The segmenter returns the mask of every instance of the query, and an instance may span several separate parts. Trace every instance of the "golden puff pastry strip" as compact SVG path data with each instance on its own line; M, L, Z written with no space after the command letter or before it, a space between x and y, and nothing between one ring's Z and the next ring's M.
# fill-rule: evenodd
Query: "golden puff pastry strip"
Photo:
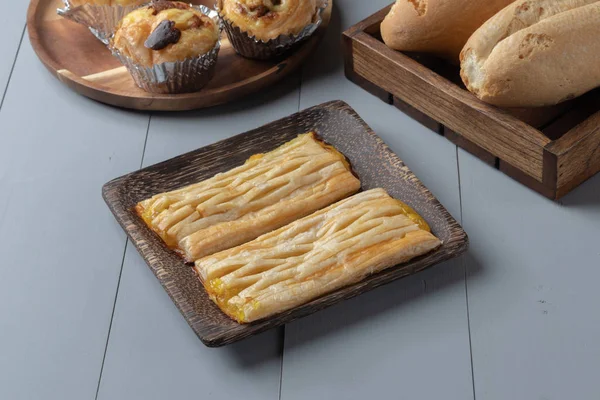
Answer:
M181 252L189 263L207 255L239 245L329 205L360 190L360 182L353 174L344 156L332 147L318 140L315 133L308 133L299 136L295 139L268 153L252 156L244 165L199 183L170 192L157 195L138 204L136 210L149 227L162 237L168 246Z
M226 314L241 323L249 323L294 308L335 290L357 282L370 275L427 253L441 245L440 240L430 233L429 226L417 213L404 203L391 197L382 189L373 189L356 195L240 246L198 260L195 264L195 269L209 295Z

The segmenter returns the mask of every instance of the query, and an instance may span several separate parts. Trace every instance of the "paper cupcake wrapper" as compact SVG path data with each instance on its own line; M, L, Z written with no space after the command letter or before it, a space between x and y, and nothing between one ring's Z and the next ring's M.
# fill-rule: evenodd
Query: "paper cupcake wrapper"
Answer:
M139 64L121 53L114 46L109 46L113 54L128 70L132 76L137 86L150 93L168 94L187 93L199 91L213 78L220 48L220 39L213 49L207 53L200 56L182 61L172 62L168 62L147 67ZM206 15L217 21L218 17L217 12L204 6L193 6Z
M226 17L219 13L224 28L231 44L235 51L242 56L247 58L264 60L278 57L290 51L312 36L321 24L323 20L322 16L324 11L327 7L327 0L320 0L317 11L312 23L308 25L297 35L281 35L266 42L256 38L248 33L243 31Z
M79 6L73 7L69 0L62 0L65 6L65 9L57 9L58 15L88 27L91 32L101 41L107 46L120 21L128 14L141 6L140 4L128 6L113 6L86 4Z

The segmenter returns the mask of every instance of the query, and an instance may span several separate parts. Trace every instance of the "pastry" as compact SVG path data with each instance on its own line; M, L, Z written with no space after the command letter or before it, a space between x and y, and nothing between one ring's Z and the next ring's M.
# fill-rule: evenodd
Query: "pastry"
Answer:
M160 93L178 93L199 91L213 75L219 48L219 30L218 21L207 15L207 9L194 7L186 3L160 0L138 9L127 15L121 22L111 43L111 48L115 54L128 68L138 86L148 91Z
M466 44L461 54L461 76L467 88L485 102L504 107L532 107L552 105L574 98L600 85L600 0L563 0L559 1L537 0L519 0L501 11L477 30Z
M195 264L195 269L209 295L226 314L240 323L248 323L289 310L338 289L360 281L368 276L407 261L436 249L442 243L431 232L426 222L412 209L400 201L392 198L381 188L360 193L245 244L198 260Z
M316 29L320 23L323 0L217 0L217 7L230 41L235 50L243 56L250 58L266 59L280 55L310 36Z
M295 139L268 153L253 156L243 165L204 181L171 192L159 194L138 204L136 210L149 227L159 235L168 246L182 253L187 261L192 262L204 256L239 245L309 214L358 191L361 183L352 173L350 166L342 154L317 139L313 132L299 136Z
M86 4L98 5L109 6L123 6L138 5L142 5L148 1L142 0L69 0L70 4L77 7Z
M397 0L390 11L381 24L381 34L384 41L388 46L395 50L431 53L450 60L453 64L458 64L460 51L472 33L483 23L497 12L512 2L514 0Z
M64 17L72 20L89 28L92 33L100 40L106 44L108 44L120 20L131 11L147 2L147 0L62 0L66 8L57 10L58 14Z

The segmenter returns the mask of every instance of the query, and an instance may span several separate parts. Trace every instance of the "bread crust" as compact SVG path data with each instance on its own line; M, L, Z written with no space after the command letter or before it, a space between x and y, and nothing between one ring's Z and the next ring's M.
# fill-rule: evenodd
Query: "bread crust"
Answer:
M600 0L519 0L506 8L489 20L472 35L461 53L461 76L467 88L485 102L504 107L535 107L553 105L579 96L600 85Z
M514 0L397 0L381 25L381 32L384 42L393 49L403 51L412 51L432 53L450 60L454 63L458 63L460 51L472 33L488 19Z

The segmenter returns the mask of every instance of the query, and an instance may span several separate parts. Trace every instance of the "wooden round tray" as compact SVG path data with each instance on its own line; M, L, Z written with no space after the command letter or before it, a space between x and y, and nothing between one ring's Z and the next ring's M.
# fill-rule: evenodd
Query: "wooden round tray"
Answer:
M237 55L231 46L224 32L215 76L201 92L175 95L150 94L138 88L127 71L102 43L95 38L85 27L62 18L56 14L56 8L62 8L63 4L61 0L32 0L28 9L27 24L32 46L43 64L62 82L77 92L98 101L120 107L141 110L176 111L196 109L226 103L262 89L280 80L295 70L317 46L330 22L333 0L329 0L328 6L323 15L323 22L314 36L287 58L273 61L258 61L246 59ZM215 0L194 0L192 4L214 5Z

